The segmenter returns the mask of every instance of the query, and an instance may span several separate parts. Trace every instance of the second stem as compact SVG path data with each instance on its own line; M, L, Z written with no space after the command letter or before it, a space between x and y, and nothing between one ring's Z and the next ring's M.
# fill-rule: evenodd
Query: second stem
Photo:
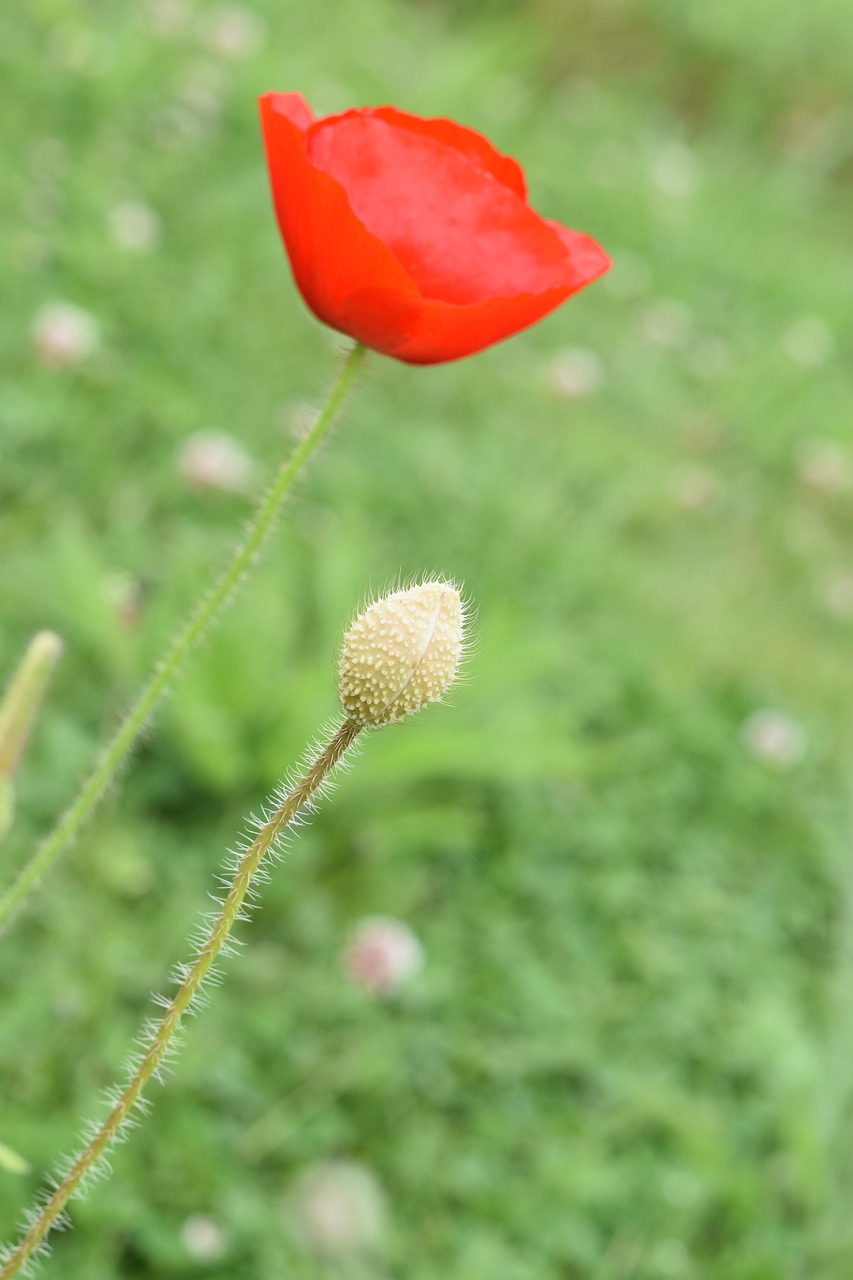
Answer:
M64 848L69 845L96 807L140 735L154 709L184 661L223 608L267 540L283 502L309 459L328 433L354 381L367 350L358 343L348 352L336 381L309 431L282 467L256 509L245 536L226 569L204 595L163 657L72 803L0 900L0 934L12 919Z

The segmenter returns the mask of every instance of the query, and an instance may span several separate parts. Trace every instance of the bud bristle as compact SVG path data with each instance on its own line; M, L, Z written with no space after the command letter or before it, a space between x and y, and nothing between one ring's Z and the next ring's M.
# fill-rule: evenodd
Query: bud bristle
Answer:
M462 601L458 590L450 582L429 581L391 594L369 606L352 624L344 639L338 674L338 691L344 713L358 725L375 727L394 722L441 698L457 674L463 643L464 621Z

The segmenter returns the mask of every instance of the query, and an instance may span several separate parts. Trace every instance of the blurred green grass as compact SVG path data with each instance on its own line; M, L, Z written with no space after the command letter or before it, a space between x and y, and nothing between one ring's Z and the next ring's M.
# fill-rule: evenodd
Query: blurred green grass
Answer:
M423 371L375 359L343 424L301 488L263 565L184 679L115 795L0 950L0 1139L28 1158L31 1177L0 1172L3 1235L119 1069L152 989L161 989L233 834L335 709L331 663L338 632L367 589L431 567L462 579L478 606L477 643L455 704L374 739L269 884L246 951L198 1023L152 1117L114 1157L115 1176L79 1205L45 1272L72 1277L315 1277L338 1273L299 1251L282 1204L307 1163L341 1153L372 1167L389 1196L393 1233L373 1276L488 1278L849 1277L853 1252L845 1205L850 1192L849 833L851 488L850 15L832 0L797 11L752 3L466 6L346 0L329 29L294 0L254 5L264 38L236 58L216 45L222 9L172 0L131 9L41 0L0 17L6 183L0 475L0 663L9 671L32 630L59 629L68 653L20 780L19 827L0 855L7 878L64 801L248 510L244 498L188 493L174 460L187 435L212 425L234 434L268 475L291 441L295 410L319 396L339 346L302 310L271 217L254 102L264 88L300 88L320 111L379 100L472 123L524 162L538 208L599 236L617 261L612 275L534 330L469 362ZM395 1005L376 1005L342 979L339 955L353 922L376 912L404 918L425 943L426 971ZM33 315L56 298L85 307L101 325L100 348L76 370L45 370L32 354ZM748 752L742 726L760 708L780 709L802 727L807 751L788 769ZM142 200L162 219L162 244L151 254L128 253L107 230L112 210ZM228 1252L206 1266L187 1255L180 1227L199 1211L222 1224ZM115 600L129 589L141 602L131 628Z

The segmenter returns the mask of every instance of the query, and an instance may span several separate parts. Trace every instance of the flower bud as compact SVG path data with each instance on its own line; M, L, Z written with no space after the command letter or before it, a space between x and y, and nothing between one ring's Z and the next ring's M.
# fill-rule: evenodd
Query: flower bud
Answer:
M62 642L59 636L49 631L42 631L33 638L20 665L0 704L0 775L12 775L16 770L53 669L62 651Z
M456 676L462 651L464 627L463 606L458 590L450 583L438 580L397 591L370 605L351 626L345 636L338 669L338 692L345 715L362 727L378 727L400 719L441 698Z
M0 774L0 844L4 839L12 827L14 818L15 800L14 785L12 779L6 775Z

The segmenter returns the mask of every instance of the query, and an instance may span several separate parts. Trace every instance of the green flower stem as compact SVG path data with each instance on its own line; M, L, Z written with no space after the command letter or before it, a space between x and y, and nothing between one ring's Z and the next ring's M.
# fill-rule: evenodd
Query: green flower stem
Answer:
M298 782L289 789L273 815L262 827L241 858L220 912L162 1019L150 1037L147 1048L104 1122L84 1150L75 1160L36 1216L20 1242L6 1257L0 1273L0 1280L10 1280L36 1251L63 1211L67 1203L112 1144L138 1102L147 1084L163 1063L173 1037L240 915L251 883L262 862L274 847L281 834L322 785L361 731L362 726L349 719L344 722Z
M0 901L0 934L5 928L61 852L74 839L99 802L140 735L160 698L171 684L179 668L222 609L266 542L283 502L308 460L328 433L354 381L367 350L358 343L349 352L331 392L308 433L281 468L275 480L257 508L244 539L229 564L208 593L204 595L146 685L76 797Z

